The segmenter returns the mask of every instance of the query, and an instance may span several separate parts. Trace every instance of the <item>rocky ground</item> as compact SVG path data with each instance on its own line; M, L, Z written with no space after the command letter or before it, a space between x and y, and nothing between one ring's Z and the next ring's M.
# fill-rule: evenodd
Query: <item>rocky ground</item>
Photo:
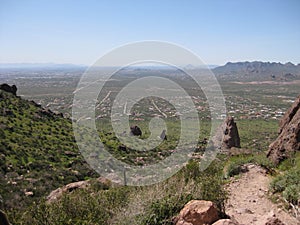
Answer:
M295 225L300 224L300 221L293 217L287 213L277 205L273 203L268 197L268 186L271 180L271 177L267 175L266 171L260 167L253 164L246 165L249 171L248 172L241 174L239 178L233 178L231 182L226 187L230 193L228 201L226 207L226 212L230 217L234 219L241 224L250 225L248 224L262 225L273 219L277 218L285 224L288 225ZM272 223L275 224L282 224L280 223Z

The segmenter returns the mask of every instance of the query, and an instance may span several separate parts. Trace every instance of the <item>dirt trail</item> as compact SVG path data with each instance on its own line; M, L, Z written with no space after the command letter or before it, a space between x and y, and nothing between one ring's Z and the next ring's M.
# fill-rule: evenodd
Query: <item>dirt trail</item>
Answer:
M300 221L290 215L281 209L275 204L270 201L267 196L268 188L271 178L267 175L265 170L258 166L251 164L247 165L248 172L241 174L240 179L234 179L227 185L227 189L229 192L229 199L226 205L226 213L231 217L241 224L247 225L251 224L258 225L263 225L267 222L268 218L275 217L281 220L284 224L289 225L299 225Z

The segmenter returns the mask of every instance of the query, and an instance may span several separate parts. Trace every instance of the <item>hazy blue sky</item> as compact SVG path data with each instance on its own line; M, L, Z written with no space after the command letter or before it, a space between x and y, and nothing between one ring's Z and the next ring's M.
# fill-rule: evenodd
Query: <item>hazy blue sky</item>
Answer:
M44 62L86 64L92 64L103 54L116 47L129 42L145 40L161 40L179 44L195 52L206 64L223 64L228 61L251 61L255 60L300 63L300 0L237 0L177 1L173 0L167 1L132 1L50 0L0 0L0 62Z

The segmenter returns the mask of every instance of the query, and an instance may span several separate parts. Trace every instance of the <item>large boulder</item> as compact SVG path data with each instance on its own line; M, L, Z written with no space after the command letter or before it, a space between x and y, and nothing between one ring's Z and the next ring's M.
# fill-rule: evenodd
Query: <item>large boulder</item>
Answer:
M1 90L8 92L16 96L17 91L17 87L14 85L11 86L5 83L3 84L1 84L0 87Z
M136 126L131 126L130 129L130 134L136 136L141 136L142 135L142 131L141 130L138 126L134 125Z
M219 219L219 215L218 210L214 203L210 201L198 200L190 200L192 201L188 202L180 212L176 220L177 220L176 225L200 225L211 224L215 222Z
M279 135L275 141L269 146L269 150L267 156L273 163L277 164L287 158L291 157L296 151L300 151L300 96L299 95L291 107L285 114L281 120L279 126Z

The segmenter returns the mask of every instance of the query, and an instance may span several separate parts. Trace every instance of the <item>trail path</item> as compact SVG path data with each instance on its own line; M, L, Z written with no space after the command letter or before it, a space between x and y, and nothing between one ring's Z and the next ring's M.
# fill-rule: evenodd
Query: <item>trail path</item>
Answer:
M284 224L289 225L300 225L300 221L290 215L281 209L275 204L270 201L267 195L268 188L271 178L267 175L265 170L258 166L251 164L247 165L248 172L244 173L237 179L234 178L226 187L230 194L229 199L226 205L226 213L231 217L241 224L246 225L252 224L255 225L265 225L269 217L270 218L275 217L281 220Z

